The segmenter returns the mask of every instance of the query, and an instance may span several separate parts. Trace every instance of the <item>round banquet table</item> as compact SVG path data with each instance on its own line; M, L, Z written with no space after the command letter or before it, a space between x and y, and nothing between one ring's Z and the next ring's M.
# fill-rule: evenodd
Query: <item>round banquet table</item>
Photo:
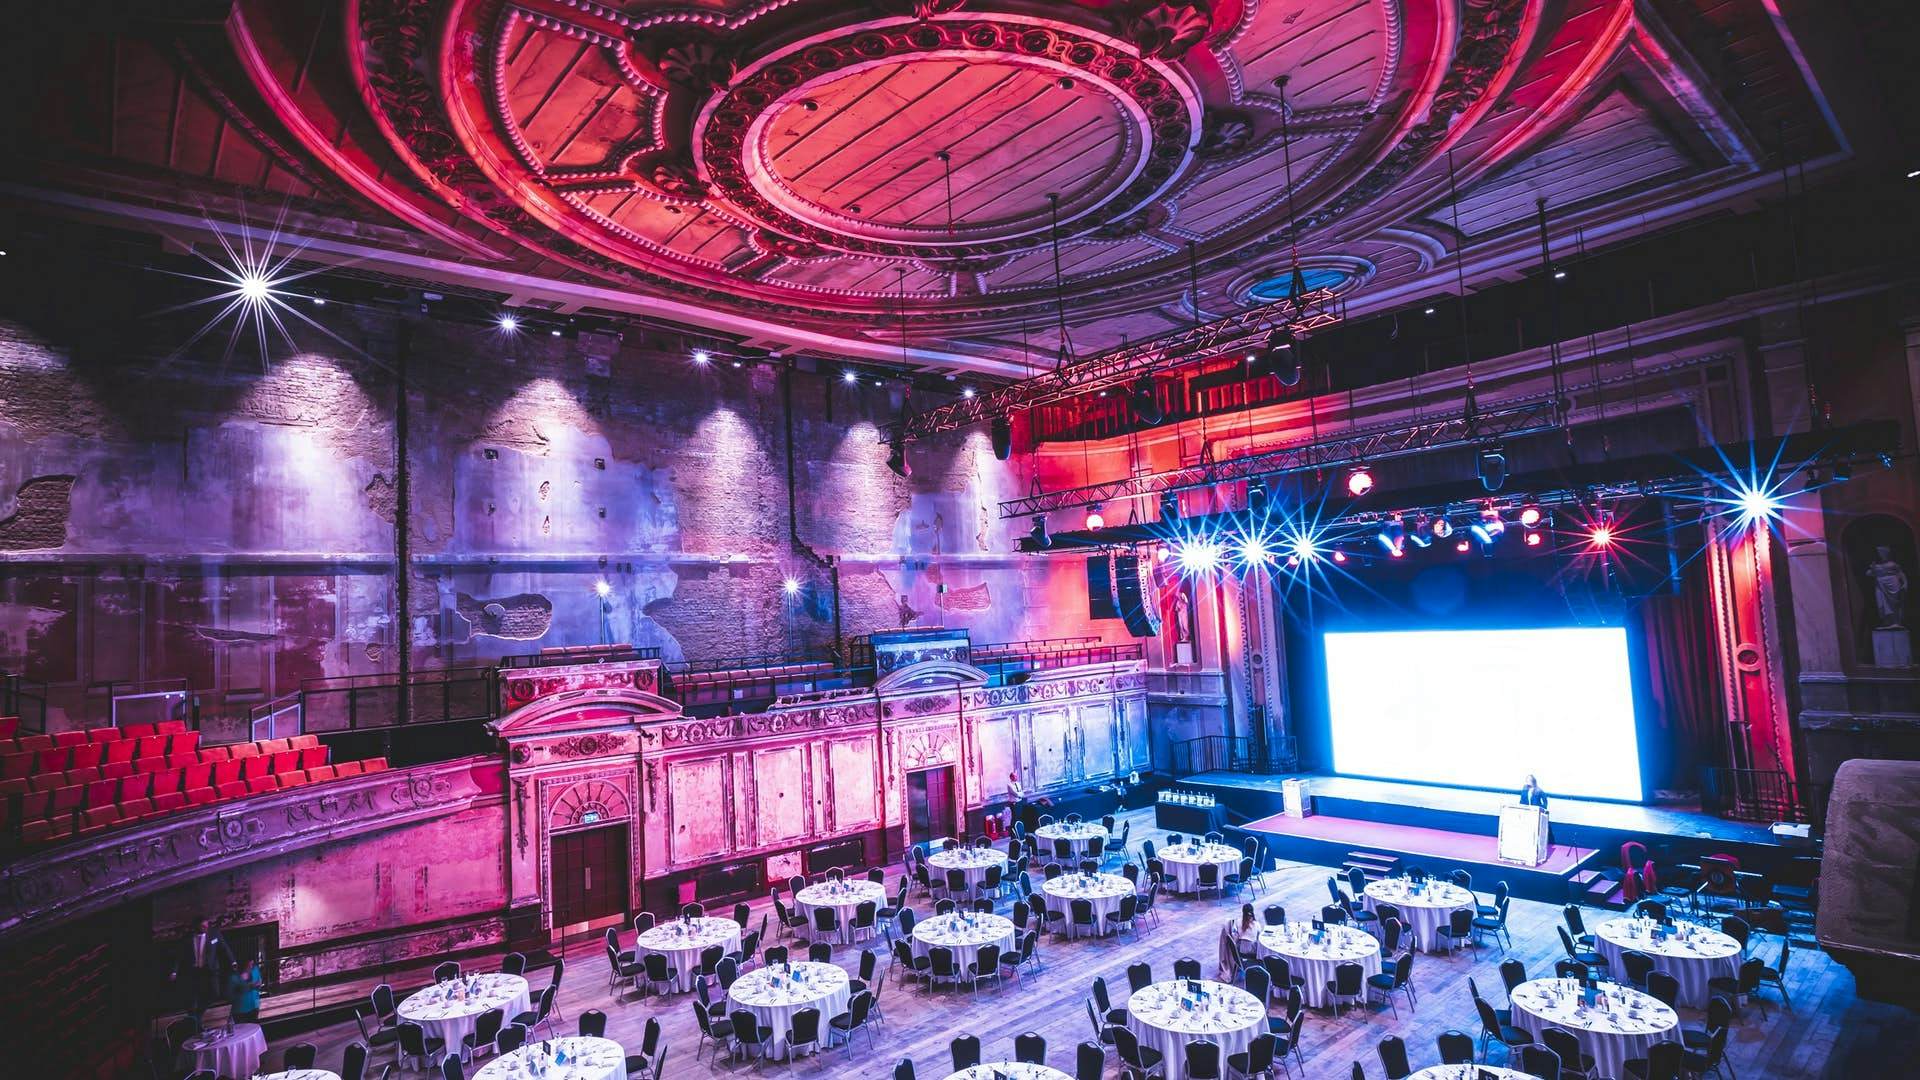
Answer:
M1133 884L1123 876L1111 874L1084 875L1076 872L1062 875L1042 883L1042 891L1056 903L1065 916L1068 937L1077 936L1078 932L1072 920L1072 900L1087 899L1093 906L1096 923L1095 935L1104 935L1110 925L1105 916L1116 910L1124 896L1135 894Z
M829 881L802 889L795 897L798 908L811 922L815 908L829 907L838 911L839 929L832 941L845 944L855 942L852 923L859 905L864 902L872 901L878 909L886 904L887 896L884 884L862 878L836 882ZM810 929L807 936L814 937Z
M939 871L943 878L946 870L959 868L964 874L969 888L977 892L988 869L993 866L1000 866L1004 874L1008 859L1004 852L990 848L959 848L951 851L942 851L930 856L927 861L930 866Z
M739 977L728 991L730 1007L750 1010L771 1035L769 1057L785 1058L787 1051L786 1037L793 1014L809 1007L817 1008L821 1015L821 1037L825 1039L831 1018L847 1011L850 999L850 978L842 968L833 964L797 961L782 968L758 968Z
M573 1080L608 1080L625 1075L625 1051L619 1043L603 1038L571 1036L549 1041L556 1059L563 1052L567 1059L565 1064L548 1064L544 1071L539 1071L538 1064L544 1058L541 1041L531 1042L520 1048L492 1059L472 1075L472 1080Z
M242 1023L205 1031L186 1040L181 1046L181 1058L194 1070L210 1070L219 1076L243 1080L255 1076L266 1049L266 1041L260 1024Z
M1484 1065L1467 1064L1463 1065L1442 1065L1429 1067L1410 1074L1407 1080L1479 1080L1483 1073L1501 1080L1535 1080L1530 1075L1515 1070Z
M703 917L684 921L678 919L662 923L639 935L636 940L636 956L643 956L649 953L663 953L675 971L675 988L681 992L692 991L700 964L700 953L718 944L727 954L739 950L742 940L741 926L729 917Z
M1576 979L1535 979L1516 986L1510 996L1512 1024L1537 1039L1548 1026L1558 1026L1575 1033L1582 1050L1596 1059L1596 1075L1625 1076L1624 1063L1629 1059L1645 1057L1654 1043L1672 1036L1678 1025L1677 1012L1650 996L1626 987L1603 983L1602 993L1610 1003L1608 1010L1581 1006Z
M1042 1065L1004 1061L988 1062L950 1074L945 1080L997 1080L1002 1077L1008 1080L1075 1080L1070 1074Z
M491 1009L501 1008L505 1022L530 1009L529 985L522 976L503 973L486 973L430 986L413 994L397 1005L400 1019L418 1023L429 1038L444 1039L449 1052L457 1052L465 1036L473 1032L480 1016Z
M1243 855L1238 849L1225 845L1187 842L1183 844L1159 849L1157 856L1162 861L1176 893L1193 893L1197 889L1199 868L1210 863L1218 867L1221 882L1228 875L1235 872Z
M1653 958L1655 969L1671 973L1679 982L1678 1004L1703 1010L1710 1000L1709 981L1716 977L1737 978L1742 953L1737 940L1715 929L1682 923L1677 932L1657 941L1652 935L1657 924L1647 920L1623 917L1610 920L1594 930L1595 951L1605 959L1615 979L1626 980L1624 953L1635 950Z
M1266 1028L1266 1007L1244 989L1211 981L1170 980L1149 985L1131 995L1127 1003L1127 1025L1142 1044L1164 1054L1167 1080L1185 1079L1185 1046L1193 1040L1204 1038L1220 1044L1222 1068L1228 1056L1246 1051L1252 1040ZM1190 1010L1184 1005L1191 1000L1190 988L1195 982L1207 998Z
M1004 953L1015 949L1015 926L1009 918L993 914L956 913L951 915L930 917L916 924L913 934L913 952L916 957L926 955L931 948L943 946L952 950L957 965L963 973L977 959L978 951L983 945L998 944Z
M1034 832L1034 836L1045 843L1042 854L1047 859L1055 858L1053 841L1061 839L1067 840L1075 859L1085 854L1088 842L1096 838L1104 841L1108 836L1107 830L1097 822L1083 822L1076 825L1056 823L1041 827Z
M1326 984L1334 979L1336 966L1352 961L1361 965L1363 980L1381 972L1380 943L1371 934L1349 926L1327 925L1324 940L1313 941L1311 923L1295 921L1263 929L1258 939L1259 955L1278 955L1287 959L1291 974L1306 980L1302 990L1304 1001L1314 1007L1325 1007L1331 1001Z
M337 1074L326 1070L316 1069L296 1069L260 1075L255 1080L342 1080Z
M1406 926L1412 932L1422 952L1447 952L1439 931L1448 925L1453 911L1464 908L1477 914L1477 901L1473 893L1452 882L1430 879L1417 888L1407 878L1394 877L1375 881L1365 885L1362 901L1368 910L1377 912L1379 904L1389 904L1399 908Z

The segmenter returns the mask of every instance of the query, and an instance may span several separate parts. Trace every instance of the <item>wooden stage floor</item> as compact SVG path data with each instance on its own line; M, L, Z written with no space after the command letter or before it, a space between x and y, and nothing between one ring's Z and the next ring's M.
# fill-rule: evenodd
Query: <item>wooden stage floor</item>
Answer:
M1212 973L1219 929L1238 909L1234 903L1173 900L1162 904L1165 925L1134 938L1042 942L1045 969L973 995L963 991L928 992L887 982L881 999L889 1021L870 1050L863 1035L850 1058L841 1048L796 1065L694 1062L696 1034L690 993L654 1000L609 990L605 956L596 938L566 948L567 971L559 998L568 1034L586 1009L600 1009L609 1015L609 1036L637 1048L647 1017L659 1016L668 1053L667 1077L794 1075L887 1079L899 1058L912 1058L921 1080L940 1080L951 1072L947 1042L965 1031L981 1037L987 1059L1010 1058L1015 1035L1034 1030L1048 1039L1050 1064L1071 1071L1075 1046L1090 1035L1084 1004L1092 977L1102 976L1124 996L1127 963L1150 959L1157 974L1170 974L1174 959L1193 955ZM1795 1005L1791 1012L1770 1000L1771 1020L1750 1008L1735 1025L1729 1055L1741 1080L1773 1078L1860 1078L1910 1075L1920 1056L1920 1026L1906 1010L1855 1000L1853 976L1817 950L1796 947L1786 978ZM1413 972L1421 993L1417 1013L1402 1007L1397 1019L1384 1006L1336 1018L1311 1010L1304 1026L1305 1072L1309 1080L1346 1080L1353 1061L1362 1062L1369 1077L1383 1076L1375 1046L1388 1033L1405 1038L1416 1069L1438 1062L1434 1038L1449 1027L1478 1034L1466 979L1499 1005L1504 998L1498 967L1505 954L1493 946L1451 957L1417 956ZM1559 949L1559 907L1516 899L1509 915L1515 951L1531 973L1549 972ZM1258 903L1281 903L1294 915L1316 911L1326 900L1327 867L1285 862ZM305 1035L276 1037L261 1070L276 1069L284 1046L305 1039L320 1045L319 1067L337 1070L343 1046L356 1035L350 1020ZM1159 838L1150 810L1132 813L1135 839ZM425 966L391 977L403 994L427 981ZM859 959L854 947L838 946L834 958L852 971ZM1778 938L1759 936L1757 948L1772 963L1779 950ZM1697 1026L1701 1015L1683 1009L1683 1024ZM537 988L547 981L544 970L528 972ZM1106 1076L1118 1075L1109 1055ZM1607 916L1591 909L1589 920Z

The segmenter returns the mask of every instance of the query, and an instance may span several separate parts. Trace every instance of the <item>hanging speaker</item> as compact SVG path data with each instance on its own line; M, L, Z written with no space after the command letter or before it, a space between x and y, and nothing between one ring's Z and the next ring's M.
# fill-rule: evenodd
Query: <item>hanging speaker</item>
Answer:
M1159 497L1160 518L1161 522L1170 522L1180 517L1180 501L1178 491L1168 490L1161 493Z
M1115 554L1113 561L1114 589L1120 614L1131 636L1150 637L1159 633L1158 591L1153 578L1151 559L1135 554Z
M997 417L990 423L990 441L995 458L1004 462L1010 457L1012 449L1012 436L1010 420L1005 417Z
M1114 590L1113 557L1111 552L1103 551L1088 558L1086 568L1090 619L1115 619L1121 617Z

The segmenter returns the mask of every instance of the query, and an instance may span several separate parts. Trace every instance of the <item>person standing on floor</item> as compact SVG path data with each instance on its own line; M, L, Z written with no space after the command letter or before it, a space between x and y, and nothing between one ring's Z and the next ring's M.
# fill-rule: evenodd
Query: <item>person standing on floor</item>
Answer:
M236 969L228 976L227 995L230 1007L230 1023L258 1023L263 979L257 952L243 970Z
M170 982L182 986L187 998L187 1013L198 1022L209 1005L225 997L228 977L235 966L235 958L224 936L212 926L211 920L201 918L196 925L196 931L184 938L169 977Z

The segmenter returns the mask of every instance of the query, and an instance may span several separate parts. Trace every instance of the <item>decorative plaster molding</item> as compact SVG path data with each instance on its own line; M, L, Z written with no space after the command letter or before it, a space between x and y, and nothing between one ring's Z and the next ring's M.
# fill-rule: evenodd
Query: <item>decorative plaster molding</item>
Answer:
M43 929L191 879L321 844L452 814L502 797L499 783L482 783L482 777L501 768L497 759L471 757L404 770L392 770L218 804L196 812L180 813L36 853L0 870L0 942Z

